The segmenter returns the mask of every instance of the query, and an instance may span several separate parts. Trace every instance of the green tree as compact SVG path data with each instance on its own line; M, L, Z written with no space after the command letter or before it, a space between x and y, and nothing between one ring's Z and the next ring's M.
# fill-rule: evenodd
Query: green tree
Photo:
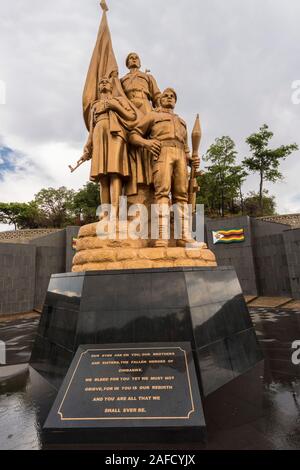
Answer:
M207 167L207 173L205 177L205 186L210 185L209 192L210 196L210 209L213 213L217 209L220 215L224 218L226 206L230 209L234 200L238 195L239 188L242 182L242 178L240 174L241 170L236 164L237 151L236 150L234 141L228 136L224 136L220 138L217 138L207 151L204 160L210 164Z
M41 220L41 215L37 207L34 203L14 203L0 203L0 222L5 224L14 225L15 230L20 229L25 229L38 228L40 224Z
M81 218L81 222L85 224L93 222L97 220L96 211L100 203L99 189L99 185L92 182L88 182L85 186L76 193L73 200L73 207L75 214Z
M197 195L197 204L204 204L205 215L212 217L217 215L219 208L219 204L216 179L214 177L211 172L207 171L202 173L202 175L197 178L198 184L200 189Z
M253 191L250 192L245 199L244 202L245 213L250 216L254 217L258 217L261 215L262 211L264 215L276 215L276 204L274 196L269 196L268 191L264 189L262 199L262 207L263 211L261 209L261 205L260 194Z
M35 196L34 202L41 213L43 213L45 225L49 227L62 228L69 224L73 224L75 220L75 216L73 204L75 193L75 191L62 187L56 189L49 187L51 188L44 188L38 192Z
M19 229L33 229L42 227L46 226L45 221L45 219L43 215L39 210L37 206L34 202L30 202L26 204L25 203L23 209L21 210L17 225Z
M231 183L231 187L233 191L232 197L233 196L232 202L233 201L234 201L237 195L237 191L238 191L239 201L240 211L241 209L242 214L244 214L244 199L242 189L243 184L248 174L243 165L238 165L232 169L231 174L232 181Z
M264 215L263 208L264 182L267 181L275 183L276 181L284 179L279 170L281 160L285 159L294 151L298 150L298 144L283 145L274 149L269 149L269 143L274 134L269 129L268 125L265 124L259 128L259 132L250 135L246 140L246 141L250 148L251 156L244 159L243 163L248 170L252 172L258 172L260 177L259 194L259 199L260 215Z

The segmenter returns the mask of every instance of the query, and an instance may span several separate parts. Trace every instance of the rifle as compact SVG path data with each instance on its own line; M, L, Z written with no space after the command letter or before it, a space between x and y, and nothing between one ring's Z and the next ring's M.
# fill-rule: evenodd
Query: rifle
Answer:
M84 155L76 162L76 166L74 167L73 167L70 165L68 166L71 172L72 173L86 161L87 161L91 158L87 158L86 155Z
M188 203L192 205L192 212L195 213L196 211L196 195L199 190L198 181L197 183L197 178L201 173L197 171L192 165L190 176L188 194ZM201 140L202 134L200 122L199 114L197 114L194 126L192 133L192 160L198 158L199 154L199 148Z

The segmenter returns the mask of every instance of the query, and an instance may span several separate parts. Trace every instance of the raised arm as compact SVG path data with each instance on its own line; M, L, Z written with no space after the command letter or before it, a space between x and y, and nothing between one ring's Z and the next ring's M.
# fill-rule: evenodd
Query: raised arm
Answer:
M135 112L126 102L125 104L123 100L116 98L114 98L107 103L107 108L115 112L122 118L129 121L134 121L137 117Z
M160 100L161 92L154 77L152 75L148 75L149 79L149 86L151 97L152 102L154 107L159 107L160 105Z

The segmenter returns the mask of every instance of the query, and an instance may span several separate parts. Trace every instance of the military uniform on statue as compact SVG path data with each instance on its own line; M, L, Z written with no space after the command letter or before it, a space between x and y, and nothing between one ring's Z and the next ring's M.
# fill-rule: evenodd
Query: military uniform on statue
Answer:
M155 192L155 202L158 206L159 213L159 234L158 239L154 242L156 247L168 246L168 238L163 232L167 226L167 222L162 219L168 217L168 213L163 206L169 206L169 196L172 195L172 203L177 205L179 215L181 223L181 235L177 242L177 246L183 246L190 245L194 247L199 246L191 237L189 229L188 212L188 172L187 168L190 161L190 151L188 145L188 140L186 122L174 113L175 104L177 100L177 94L173 89L169 88L162 93L160 100L161 102L161 107L147 114L134 129L131 133L130 142L135 145L148 149L153 155L152 172L153 170L153 181ZM201 159L194 159L191 164L197 167ZM146 135L149 139L143 139Z
M141 63L139 56L133 52L126 57L126 65L131 71L121 79L121 84L128 99L134 104L141 114L141 117L152 111L155 107L159 106L159 100L161 93L154 77L148 73L140 71ZM138 148L130 145L129 150L129 154L131 173L131 177L128 181L126 187L126 194L131 202L146 203L149 208L152 201L153 193L151 185L152 181L152 175L151 156L150 152L143 148Z
M188 145L189 134L185 120L174 112L178 96L172 85L161 93L153 76L140 70L141 64L138 54L130 53L125 62L131 71L120 80L107 19L107 3L101 0L102 18L83 93L83 116L89 134L82 155L73 171L82 164L90 165L90 178L99 184L99 203L109 205L113 218L95 208L95 222L79 229L71 273L56 274L51 277L30 364L55 387L58 393L44 426L44 440L53 443L152 443L199 442L205 438L206 427L202 399L234 379L253 367L262 357L254 330L235 270L231 267L217 266L216 259L203 240L194 240L191 234L189 213L195 211L201 130L198 116L193 130L191 152ZM143 191L143 205L136 206L136 215L121 212L119 204L121 195L139 196ZM168 231L171 207L176 207L180 230L176 237ZM170 77L170 85L176 81L176 77ZM132 199L127 206L132 209Z

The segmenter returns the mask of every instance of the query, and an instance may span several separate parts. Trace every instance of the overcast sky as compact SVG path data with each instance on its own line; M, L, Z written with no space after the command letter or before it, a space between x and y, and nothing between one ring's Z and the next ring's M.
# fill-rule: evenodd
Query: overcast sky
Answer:
M300 37L300 0L106 0L110 8L108 16L115 53L118 61L121 76L127 71L124 62L127 52L136 51L141 55L143 69L150 69L161 87L172 86L179 92L177 111L187 122L191 130L196 113L200 113L203 129L202 154L217 136L230 135L236 142L240 160L247 155L246 137L266 122L275 135L272 146L300 142L300 106L292 103L292 82L300 79L299 55ZM6 85L6 104L0 104L0 201L29 201L43 187L66 185L77 189L88 181L89 163L72 175L68 172L68 164L74 163L81 155L86 136L81 105L83 87L101 16L99 0L0 0L0 78ZM300 152L296 152L283 163L284 182L266 186L276 196L278 213L300 212ZM253 176L248 178L243 191L258 190L258 179Z

